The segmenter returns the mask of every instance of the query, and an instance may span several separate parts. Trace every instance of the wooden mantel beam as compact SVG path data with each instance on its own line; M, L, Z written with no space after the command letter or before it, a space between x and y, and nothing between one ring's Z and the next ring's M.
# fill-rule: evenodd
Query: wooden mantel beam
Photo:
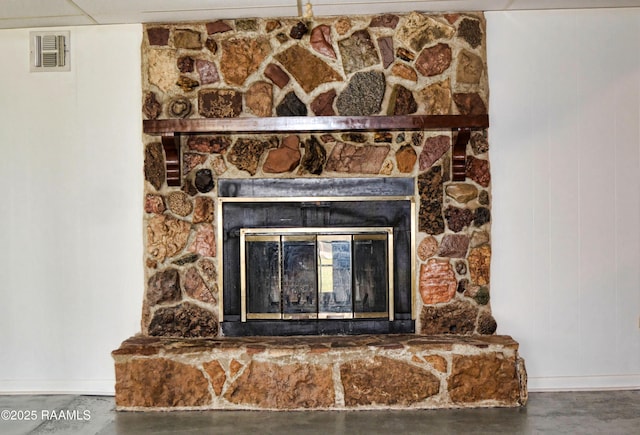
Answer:
M226 118L143 120L143 133L161 136L166 158L167 182L169 186L180 186L182 179L182 172L180 144L180 136L191 134L227 134L250 133L307 133L361 131L395 131L452 130L454 141L452 163L454 181L464 181L466 168L466 148L472 129L489 128L489 115L404 115L402 116L375 116L261 117Z

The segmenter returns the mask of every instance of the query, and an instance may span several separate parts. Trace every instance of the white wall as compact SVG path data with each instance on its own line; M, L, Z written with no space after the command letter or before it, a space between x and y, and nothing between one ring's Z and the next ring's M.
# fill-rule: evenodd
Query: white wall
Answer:
M551 11L488 13L488 59L491 95L490 108L490 132L493 196L492 307L501 333L509 334L519 341L528 368L530 389L640 388L640 8L584 11Z
M113 393L113 364L110 353L124 339L139 331L143 284L142 255L142 221L143 153L141 143L140 25L71 28L71 72L29 73L28 30L0 30L0 52L2 56L0 87L0 328L0 392L35 391L101 393Z

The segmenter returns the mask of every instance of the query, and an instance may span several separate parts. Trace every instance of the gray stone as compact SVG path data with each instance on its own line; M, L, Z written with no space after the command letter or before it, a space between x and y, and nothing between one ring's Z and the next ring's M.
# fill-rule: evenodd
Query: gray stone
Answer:
M307 107L298 97L293 90L292 92L287 93L283 99L280 103L276 108L276 112L278 116L307 116Z
M355 73L345 89L337 98L336 106L339 114L345 116L361 116L374 115L380 112L386 85L383 73L374 71Z

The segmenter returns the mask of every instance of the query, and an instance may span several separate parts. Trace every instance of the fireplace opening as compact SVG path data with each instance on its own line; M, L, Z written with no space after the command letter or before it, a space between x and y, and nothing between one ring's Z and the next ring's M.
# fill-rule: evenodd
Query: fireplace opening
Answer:
M257 319L280 319L284 320L309 319L393 318L393 309L388 306L393 303L393 282L389 280L393 273L393 228L340 228L242 229L240 234L241 252L241 285L242 321Z
M219 180L218 214L220 235L223 245L221 284L222 292L221 316L223 333L230 336L392 333L415 332L412 300L414 293L413 241L414 211L414 179L369 179L341 179Z

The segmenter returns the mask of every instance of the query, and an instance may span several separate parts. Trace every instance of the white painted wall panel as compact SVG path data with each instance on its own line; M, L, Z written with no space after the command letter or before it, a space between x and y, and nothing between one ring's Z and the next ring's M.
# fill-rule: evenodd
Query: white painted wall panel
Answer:
M492 305L500 333L511 334L521 343L521 352L527 363L531 389L640 388L640 155L640 9L502 12L488 12L488 58L491 94L490 108L491 124L490 133L493 193L493 218Z
M6 200L0 201L0 316L0 349L0 391L81 392L113 393L113 364L110 353L124 339L139 331L143 283L142 258L142 221L143 153L141 144L140 25L71 28L71 72L29 73L29 30L0 30L0 49L4 59L0 84L0 148L0 182Z

